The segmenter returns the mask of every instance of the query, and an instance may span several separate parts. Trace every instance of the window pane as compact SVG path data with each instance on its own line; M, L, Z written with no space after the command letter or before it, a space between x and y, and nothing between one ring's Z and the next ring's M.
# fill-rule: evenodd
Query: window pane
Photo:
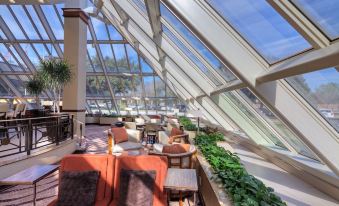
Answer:
M136 51L135 52L134 48L129 45L126 45L127 52L130 66L132 72L138 73L140 71L139 68L138 55Z
M145 92L145 96L148 97L153 97L155 96L154 85L154 81L153 76L149 76L147 77L143 77Z
M291 56L311 48L311 46L301 35L264 0L258 0L254 1L250 0L226 0L222 1L214 0L207 0L213 8L243 36L269 63L273 63Z
M291 144L295 150L299 153L307 156L311 158L316 159L312 152L308 149L306 145L300 141L298 137L290 130L286 127L284 123L279 119L260 101L249 89L245 88L238 90L238 92L257 112L257 113L261 115L265 120L268 123L279 133L281 137Z
M100 44L100 48L104 61L104 62L106 66L106 71L109 72L117 72L114 58L112 51L111 45L109 44Z
M142 73L153 73L153 69L141 58L140 59Z
M311 104L339 133L339 73L337 69L333 68L329 68L317 71L295 76L286 79L295 90Z
M162 3L160 7L161 13L161 14L165 19L165 20L173 26L176 30L178 32L184 37L186 41L188 41L193 48L207 61L226 81L230 81L235 79L234 75L211 53L205 45L201 43L199 39L195 37L193 33L185 27L185 25L180 22Z
M33 49L30 44L20 44L22 48L30 60L37 69L39 65L40 64L40 60L39 58Z
M118 69L119 72L128 72L130 71L128 65L125 50L124 44L113 44L114 52L116 60L116 62Z
M159 78L161 77L156 76L155 79L156 96L159 97L165 97L166 93L166 90L164 82Z
M11 32L15 37L17 39L26 39L26 38L23 33L21 29L17 23L16 22L11 13L8 9L6 5L0 5L1 16L4 20L9 28Z
M60 40L64 39L64 37L63 24L62 26L58 18L57 14L54 9L52 5L41 5L42 9L47 20L56 38L56 39Z
M87 50L89 54L91 60L94 68L95 70L95 71L99 72L103 72L102 66L96 51L95 47L91 44L87 44Z
M105 22L104 24L101 20L96 19L98 18L91 17L91 21L93 25L94 30L96 35L97 40L109 40L108 35L106 28Z
M131 0L133 1L135 5L137 5L138 8L143 12L145 13L143 14L147 14L147 10L145 5L144 0Z
M26 9L27 9L29 14L33 20L34 23L43 39L49 39L49 38L41 22L32 5L25 5Z
M171 40L172 41L190 58L192 62L194 62L203 73L216 85L221 85L221 82L218 80L217 79L214 74L210 72L208 68L189 50L176 36L164 25L162 25L163 31Z
M135 75L133 79L134 83L134 95L137 97L141 97L143 93L142 84L142 80L140 76Z
M123 39L120 33L111 25L107 25L108 27L110 38L112 40L123 40Z
M338 0L323 0L319 1L301 0L292 0L292 1L301 11L305 13L305 15L311 19L319 28L323 30L330 39L333 40L339 37L339 20L338 22L339 16L339 4Z
M109 78L111 86L113 90L115 96L124 96L125 88L123 84L122 83L120 78L116 76L110 76Z
M20 23L23 28L24 28L25 32L27 35L29 39L40 39L37 33L36 33L34 28L24 10L22 6L20 5L13 5L9 6L11 7L16 17Z

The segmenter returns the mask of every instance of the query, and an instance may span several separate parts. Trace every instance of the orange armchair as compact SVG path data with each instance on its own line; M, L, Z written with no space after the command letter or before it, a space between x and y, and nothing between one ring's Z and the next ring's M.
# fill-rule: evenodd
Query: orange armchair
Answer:
M111 202L112 196L113 181L114 177L115 157L116 156L108 155L81 154L83 155L68 155L62 159L61 164L59 171L59 176L62 176L63 171L80 171L95 170L100 171L100 178L98 182L95 206L107 206ZM57 199L53 201L47 206L53 206L57 203Z

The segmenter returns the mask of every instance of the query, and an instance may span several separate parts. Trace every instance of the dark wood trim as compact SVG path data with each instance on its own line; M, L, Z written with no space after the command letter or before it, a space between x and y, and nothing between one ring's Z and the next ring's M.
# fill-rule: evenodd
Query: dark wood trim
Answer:
M77 109L79 110L75 109L62 109L62 112L84 112L87 110L85 109Z
M63 16L66 17L75 18L79 18L81 19L88 25L89 16L81 9L79 8L62 8L63 12Z

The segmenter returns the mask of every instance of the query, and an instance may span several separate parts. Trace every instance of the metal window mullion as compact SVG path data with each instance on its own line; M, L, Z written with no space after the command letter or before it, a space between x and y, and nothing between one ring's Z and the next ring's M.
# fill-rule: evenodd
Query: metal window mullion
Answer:
M12 44L13 47L24 62L26 67L31 71L33 71L35 70L33 65L31 63L28 58L22 58L27 56L22 50L21 46L18 44ZM0 26L4 34L6 35L7 39L12 40L16 40L15 36L13 34L6 24L1 16L0 17ZM16 59L17 63L18 61L20 66L21 64L22 63L17 60L17 59L15 55L12 55L12 56ZM5 43L5 45L8 51L10 51L12 53L11 51Z
M120 111L119 111L115 101L115 95L111 86L109 79L107 75L106 66L103 59L101 52L101 51L98 44L95 44L95 48L101 64L109 89L112 99L112 100L114 103L117 113L120 114ZM88 27L91 33L94 34L95 34L93 26L91 21L89 21ZM96 36L94 35L92 35L93 40L96 40Z
M56 52L57 52L59 57L63 57L63 53L59 45L59 43L57 43L56 38L45 16L40 6L41 5L33 5L33 7L45 30L48 36L55 48Z
M169 29L172 34L176 36L181 43L190 51L194 54L196 58L200 60L203 64L213 75L221 84L221 85L225 85L228 83L205 58L198 52L196 50L186 39L179 34L179 32L174 29L172 25L171 25L163 18L161 18L161 22ZM233 74L233 72L228 69L226 65L225 65L219 60L221 64L235 76L237 79L236 75ZM205 75L207 79L209 79L207 75L203 73L204 77ZM175 45L177 46L179 50L181 50L179 46ZM171 38L167 37L168 40L169 38L172 42ZM187 57L188 59L192 61L188 56ZM201 73L200 69L199 70Z

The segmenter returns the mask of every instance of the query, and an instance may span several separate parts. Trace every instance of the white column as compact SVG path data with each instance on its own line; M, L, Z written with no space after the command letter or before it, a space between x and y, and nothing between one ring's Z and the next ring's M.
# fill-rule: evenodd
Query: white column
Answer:
M77 121L74 121L75 129L75 133L79 138L80 134L80 124L76 122L81 121L79 122L85 123L85 117L86 89L86 65L87 31L87 26L89 18L87 14L81 9L86 7L86 1L76 0L68 0L65 4L65 8L63 9L64 23L64 57L70 64L72 69L73 77L70 83L65 86L63 96L63 111L74 115L74 117ZM83 126L82 132L83 131L82 135L84 135L85 124Z

